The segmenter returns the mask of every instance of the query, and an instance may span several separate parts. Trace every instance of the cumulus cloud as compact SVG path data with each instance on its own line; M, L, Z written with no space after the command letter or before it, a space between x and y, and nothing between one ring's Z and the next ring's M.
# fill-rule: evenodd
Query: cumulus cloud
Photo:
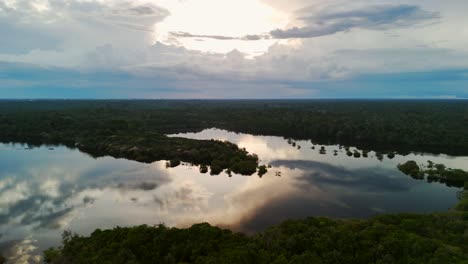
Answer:
M118 43L128 43L125 38L131 37L133 42L139 39L144 39L147 34L154 31L153 26L161 21L169 15L169 11L149 2L129 1L108 1L104 2L94 0L85 2L76 0L68 1L55 0L41 1L18 0L13 2L0 3L0 34L7 37L0 38L0 54L24 54L36 50L48 51L52 50L59 51L74 48L87 48L91 45L102 45L109 42ZM131 31L142 31L141 33ZM124 37L120 36L124 33Z
M412 95L421 92L415 86L425 87L425 91L429 92L428 85L415 75L411 75L407 78L406 85L399 84L398 89L389 87L398 73L405 72L425 72L429 75L448 68L461 71L468 65L465 59L468 53L460 51L422 47L410 48L350 49L315 52L314 47L305 46L294 48L280 44L272 46L268 52L252 59L246 59L242 52L235 50L227 54L208 54L179 47L159 43L134 53L127 53L123 50L109 46L89 55L89 68L76 70L53 67L44 68L31 65L20 65L7 63L0 67L0 92L15 84L16 89L10 89L9 94L17 91L17 96L23 94L35 94L39 97L46 96L68 97L74 95L74 91L87 91L83 97L107 98L112 97L165 98L237 98L282 97L349 96L360 92L370 96L382 97L382 89L392 96L408 95L408 83L416 90ZM461 79L440 78L432 81L431 95L437 95L437 85L443 85L443 90L439 89L441 94L466 94L460 85ZM379 82L373 75L387 74L386 81ZM20 83L15 81L19 75L25 76ZM63 89L63 82L67 82L67 89ZM442 73L435 76L449 76ZM44 95L44 90L50 93ZM357 86L352 89L348 86Z
M210 35L209 30L187 27L177 29L177 19L171 22L171 33L164 26L173 13L181 12L163 0L157 4L167 4L164 8L149 1L101 1L17 0L0 2L0 33L9 37L0 39L0 97L135 98L208 98L313 97L358 93L359 98L370 93L346 88L339 92L339 86L348 86L361 81L361 87L369 87L377 81L368 82L374 74L398 74L404 72L427 72L467 69L468 65L465 59L468 53L468 33L463 26L467 21L463 11L467 3L457 0L450 6L431 0L422 2L410 1L400 4L385 0L371 3L367 1L319 0L310 1L296 0L286 2L274 0L261 0L273 7L286 13L290 20L271 27L266 26L266 32L232 30L233 25L215 21L219 24ZM440 80L439 95L464 93L462 82L449 84ZM378 83L383 93L392 94L396 91L384 83ZM227 46L221 54L213 52L210 47ZM161 32L168 33L170 41L162 43ZM258 45L257 53L242 45ZM223 26L230 27L229 34L223 35ZM413 87L409 90L423 92L421 88ZM436 96L436 80L433 85Z

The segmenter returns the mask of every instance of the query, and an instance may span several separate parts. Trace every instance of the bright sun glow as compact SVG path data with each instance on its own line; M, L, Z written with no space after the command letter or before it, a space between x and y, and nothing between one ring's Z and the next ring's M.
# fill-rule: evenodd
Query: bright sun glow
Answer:
M255 0L192 0L184 1L165 0L156 2L171 11L171 15L165 21L157 25L156 30L156 37L155 41L174 44L175 42L189 49L203 51L203 52L226 53L235 49L247 54L249 56L254 56L265 52L276 40L245 41L237 40L218 40L203 38L183 38L171 39L169 32L186 32L196 35L216 35L234 37L240 37L251 34L260 34L265 33L277 28L281 28L288 23L286 14L274 9L269 6Z

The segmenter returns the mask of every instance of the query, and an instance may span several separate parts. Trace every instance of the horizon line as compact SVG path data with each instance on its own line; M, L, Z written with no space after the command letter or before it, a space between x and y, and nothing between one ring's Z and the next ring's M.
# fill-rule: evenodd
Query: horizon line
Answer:
M452 101L461 100L468 100L468 98L435 97L384 97L366 98L354 97L350 98L330 97L325 97L323 98L0 98L0 101L260 101L264 100L283 101L289 100L290 101L320 100L399 100L403 101L420 100L422 101L427 100L454 100Z

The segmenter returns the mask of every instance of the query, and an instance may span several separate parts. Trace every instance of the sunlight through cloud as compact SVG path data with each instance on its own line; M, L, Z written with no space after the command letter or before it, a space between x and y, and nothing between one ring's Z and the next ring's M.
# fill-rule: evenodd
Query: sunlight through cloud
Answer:
M171 15L164 21L157 25L155 41L183 46L188 49L214 53L226 53L232 50L236 49L251 56L264 53L276 40L271 40L245 41L236 39L232 39L226 40L221 38L239 38L250 34L254 35L268 32L273 28L282 27L288 23L288 16L284 13L258 1L245 0L231 1L207 0L202 0L198 1L168 1L158 2L171 11ZM206 38L201 37L197 38L179 38L170 34L174 32L188 32L195 35L201 35L220 36L220 39Z

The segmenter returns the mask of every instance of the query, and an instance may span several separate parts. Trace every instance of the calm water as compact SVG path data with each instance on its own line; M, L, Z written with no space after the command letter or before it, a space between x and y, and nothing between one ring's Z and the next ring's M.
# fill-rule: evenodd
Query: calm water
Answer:
M369 158L348 157L338 146L327 146L327 155L319 154L320 145L313 150L311 141L295 141L301 148L291 146L285 139L278 137L255 136L212 129L198 133L176 135L191 138L228 140L258 155L263 163L273 165L262 179L255 175L250 177L234 175L230 178L225 174L214 176L199 173L198 168L187 165L169 169L165 169L165 162L145 164L110 157L94 159L85 154L62 147L28 149L20 145L0 145L0 250L15 263L32 263L40 261L41 250L50 246L58 245L62 231L68 229L85 236L97 228L165 223L170 226L189 226L194 223L205 222L242 231L251 232L259 230L288 218L299 218L308 216L367 217L375 214L394 212L423 212L445 211L456 203L456 189L440 184L414 180L398 171L396 165L411 159L423 162L430 160L443 163L448 166L468 170L468 157L459 157L420 155L397 156L393 159L376 160L374 152L369 153ZM337 156L332 155L335 149L339 151Z

